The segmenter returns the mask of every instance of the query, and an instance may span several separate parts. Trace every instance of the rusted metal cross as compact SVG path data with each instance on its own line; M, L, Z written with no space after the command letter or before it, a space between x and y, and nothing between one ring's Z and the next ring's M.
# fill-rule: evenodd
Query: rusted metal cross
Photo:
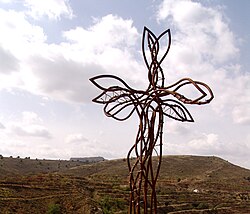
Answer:
M144 27L142 42L142 51L144 60L148 70L148 76L149 84L146 90L136 90L132 88L124 81L119 77L112 75L100 75L92 78L89 80L103 92L92 101L104 105L104 111L106 115L120 121L127 120L135 111L139 118L139 127L135 142L129 151L127 156L127 160L129 172L130 198L130 204L129 213L157 213L156 182L159 174L162 157L163 131L163 126L164 116L180 121L195 122L186 107L181 102L185 104L208 104L214 97L211 89L205 83L193 80L189 78L184 78L169 86L164 87L164 75L161 64L169 51L171 42L171 38L170 29L165 31L157 37L151 32L148 28ZM180 93L180 89L187 85L192 86L200 94L195 98L189 98ZM108 87L103 86L102 81L109 81L111 80L116 82L116 84ZM167 38L166 51L161 51L161 42ZM157 165L153 164L153 159L156 159Z

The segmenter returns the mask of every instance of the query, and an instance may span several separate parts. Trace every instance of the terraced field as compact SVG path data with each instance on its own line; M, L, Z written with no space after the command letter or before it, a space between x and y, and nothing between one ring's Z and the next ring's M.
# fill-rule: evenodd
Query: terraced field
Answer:
M23 160L19 167L12 162L17 161L4 158L6 161L0 160L0 213L19 213L82 213L86 214L117 213L127 213L129 195L127 166L125 160L118 160L106 161L93 164L87 164L73 163L69 161L59 161L49 162L45 160ZM195 213L233 213L244 214L250 213L250 170L238 167L226 161L216 157L178 156L164 156L161 171L157 187L158 209L158 213L184 214ZM6 169L10 161L15 170ZM49 163L51 171L47 171ZM31 169L27 170L26 163ZM38 170L41 165L45 167Z

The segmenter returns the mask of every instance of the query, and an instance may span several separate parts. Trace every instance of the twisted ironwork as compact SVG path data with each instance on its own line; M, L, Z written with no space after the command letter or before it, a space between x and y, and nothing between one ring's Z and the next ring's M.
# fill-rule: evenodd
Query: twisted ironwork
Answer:
M124 81L119 77L112 75L101 75L91 78L90 81L97 87L102 90L102 93L92 100L94 102L104 104L104 112L106 116L111 117L117 120L122 121L127 120L135 111L139 118L139 127L135 142L129 151L127 156L127 160L129 172L130 200L129 213L157 213L156 181L159 175L162 157L163 129L164 116L180 121L195 122L187 109L182 103L187 104L208 104L213 98L213 92L205 83L193 80L189 78L184 78L169 86L164 86L164 75L161 64L169 51L171 43L171 38L170 29L166 30L157 37L146 27L144 27L142 42L142 50L143 56L148 72L148 78L149 84L146 90L136 90L132 88ZM190 85L200 93L197 98L189 98L180 93L180 89L188 85ZM161 51L160 42L167 38L166 51ZM116 84L108 87L104 86L102 82L111 80L116 82ZM157 164L153 164L153 156L157 160Z

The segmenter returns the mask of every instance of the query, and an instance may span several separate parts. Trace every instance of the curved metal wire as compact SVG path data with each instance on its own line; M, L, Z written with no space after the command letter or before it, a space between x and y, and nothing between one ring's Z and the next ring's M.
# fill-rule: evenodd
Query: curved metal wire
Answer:
M122 121L128 119L135 111L139 118L139 126L135 142L129 151L127 156L127 160L129 172L130 200L130 204L129 213L157 213L156 181L159 175L162 157L163 131L164 116L183 122L194 122L193 118L185 106L180 103L189 104L196 104L200 105L209 103L214 97L213 93L209 86L202 82L194 81L189 78L184 78L169 86L164 87L164 74L161 65L169 51L171 43L171 36L170 29L165 31L157 37L146 27L144 27L142 42L142 50L143 56L148 72L148 76L149 84L147 90L136 90L130 87L127 83L117 76L111 75L101 75L91 78L90 81L97 87L102 90L102 93L92 100L94 102L104 104L104 112L106 116L111 117L117 120ZM177 91L186 86L191 85L198 91L199 96L195 98L189 98ZM98 82L104 80L109 81L110 79L115 80L118 84L108 87L103 86ZM159 42L167 38L166 50L162 52ZM154 153L157 157L157 164L153 159ZM158 56L161 51L162 55ZM172 98L167 97L172 96Z

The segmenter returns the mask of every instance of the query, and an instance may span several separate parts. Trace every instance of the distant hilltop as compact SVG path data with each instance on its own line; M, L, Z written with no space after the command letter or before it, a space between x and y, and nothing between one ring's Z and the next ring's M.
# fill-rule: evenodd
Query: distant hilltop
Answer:
M100 162L106 160L102 157L85 157L81 158L77 157L75 158L70 158L70 161L75 161L87 163L93 163Z

